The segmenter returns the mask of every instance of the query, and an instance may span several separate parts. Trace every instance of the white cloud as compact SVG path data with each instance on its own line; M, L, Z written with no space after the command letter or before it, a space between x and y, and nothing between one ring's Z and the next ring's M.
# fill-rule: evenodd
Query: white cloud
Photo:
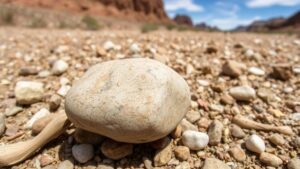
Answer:
M236 17L222 18L216 18L211 20L210 24L213 25L217 25L220 29L225 30L230 30L237 27L238 26L243 25L247 25L251 23L256 20L258 20L261 18L258 16L248 19L242 19L235 16Z
M239 5L232 3L231 3L219 1L215 4L215 13L218 15L208 20L209 25L217 25L220 29L225 30L229 30L241 25L247 25L253 22L254 21L259 19L259 17L248 18L248 19L243 18L243 19L239 17L238 13L240 10L240 9Z
M287 6L291 6L295 5L300 4L300 0L249 0L246 4L248 7L253 8L267 7L275 5Z
M227 3L219 1L216 3L217 9L216 7L216 12L224 16L232 17L236 16L240 9L240 7L236 4L231 3Z
M204 10L204 8L200 5L197 4L192 1L194 0L165 0L165 7L167 11L175 11L181 9L185 10L189 12L200 12Z

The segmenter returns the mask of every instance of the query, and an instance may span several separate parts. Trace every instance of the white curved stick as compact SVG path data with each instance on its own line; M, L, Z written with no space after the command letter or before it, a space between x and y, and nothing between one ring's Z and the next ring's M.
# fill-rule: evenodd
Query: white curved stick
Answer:
M276 126L265 124L259 123L249 119L240 115L236 115L233 119L233 123L234 123L238 125L243 128L250 129L260 130L265 131L272 131L281 133L287 135L292 135L294 134L292 130L289 126Z
M27 141L17 143L13 144L0 146L0 167L3 166L8 166L13 165L22 161L26 159L46 144L57 137L65 131L66 129L70 124L65 113L60 113L56 115L55 115L49 124L45 127L41 133L32 139Z

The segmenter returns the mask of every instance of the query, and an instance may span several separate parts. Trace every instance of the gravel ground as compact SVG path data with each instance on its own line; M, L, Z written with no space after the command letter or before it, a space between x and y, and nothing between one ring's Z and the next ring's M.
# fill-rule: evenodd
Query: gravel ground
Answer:
M88 133L73 135L76 129L73 125L61 136L48 144L32 157L11 168L97 168L101 169L116 168L175 168L179 169L192 168L216 169L220 168L251 168L255 169L264 168L278 168L299 169L300 136L300 39L295 35L227 33L179 32L158 31L142 34L137 31L120 31L106 30L91 32L79 30L48 30L13 28L0 28L0 114L0 144L6 144L20 142L34 137L34 132L39 132L35 125L30 126L28 121L32 120L33 124L39 121L43 127L48 121L36 120L64 110L64 97L71 84L76 80L92 65L108 60L135 57L146 57L156 59L168 65L178 72L188 82L192 96L191 107L185 118L169 136L153 143L136 145L116 144L119 149L115 150L109 146L115 143L111 140L105 139L106 148L102 143L104 138L98 136ZM18 94L16 83L21 81L42 82L44 91L36 91L41 97L25 106L16 101ZM105 149L111 150L113 157L126 156L119 160L112 160L105 156ZM278 130L275 126L286 126L285 130ZM195 151L194 145L202 147ZM93 135L88 138L85 134ZM205 139L208 134L209 142ZM268 125L261 128L261 124ZM189 130L195 130L195 134Z

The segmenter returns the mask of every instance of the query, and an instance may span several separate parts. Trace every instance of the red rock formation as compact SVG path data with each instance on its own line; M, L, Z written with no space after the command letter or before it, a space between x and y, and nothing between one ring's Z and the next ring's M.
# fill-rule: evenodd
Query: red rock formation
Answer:
M282 25L287 26L300 26L300 11L298 12L286 20L286 22Z
M288 18L284 18L280 17L278 18L273 18L268 20L260 21L262 20L256 21L255 21L249 25L245 26L240 26L233 31L244 31L257 32L276 31L283 31L300 32L300 11Z
M176 15L174 19L174 20L177 24L184 25L193 26L193 24L192 20L189 16L185 15Z
M131 20L144 21L159 21L168 22L170 21L164 9L164 5L162 0L1 0L0 4L1 3L7 3L20 5L34 7L38 7L57 10L67 11L87 14L103 16L109 16L127 19Z

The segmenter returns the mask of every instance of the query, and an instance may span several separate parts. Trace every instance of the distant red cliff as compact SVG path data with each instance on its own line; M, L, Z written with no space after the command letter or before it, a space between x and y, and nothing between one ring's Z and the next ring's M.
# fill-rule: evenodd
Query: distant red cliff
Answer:
M80 13L93 15L117 17L118 18L131 20L142 21L169 22L170 20L167 15L164 9L164 5L163 0L2 0L2 3L13 4L32 7L46 8L49 9Z

